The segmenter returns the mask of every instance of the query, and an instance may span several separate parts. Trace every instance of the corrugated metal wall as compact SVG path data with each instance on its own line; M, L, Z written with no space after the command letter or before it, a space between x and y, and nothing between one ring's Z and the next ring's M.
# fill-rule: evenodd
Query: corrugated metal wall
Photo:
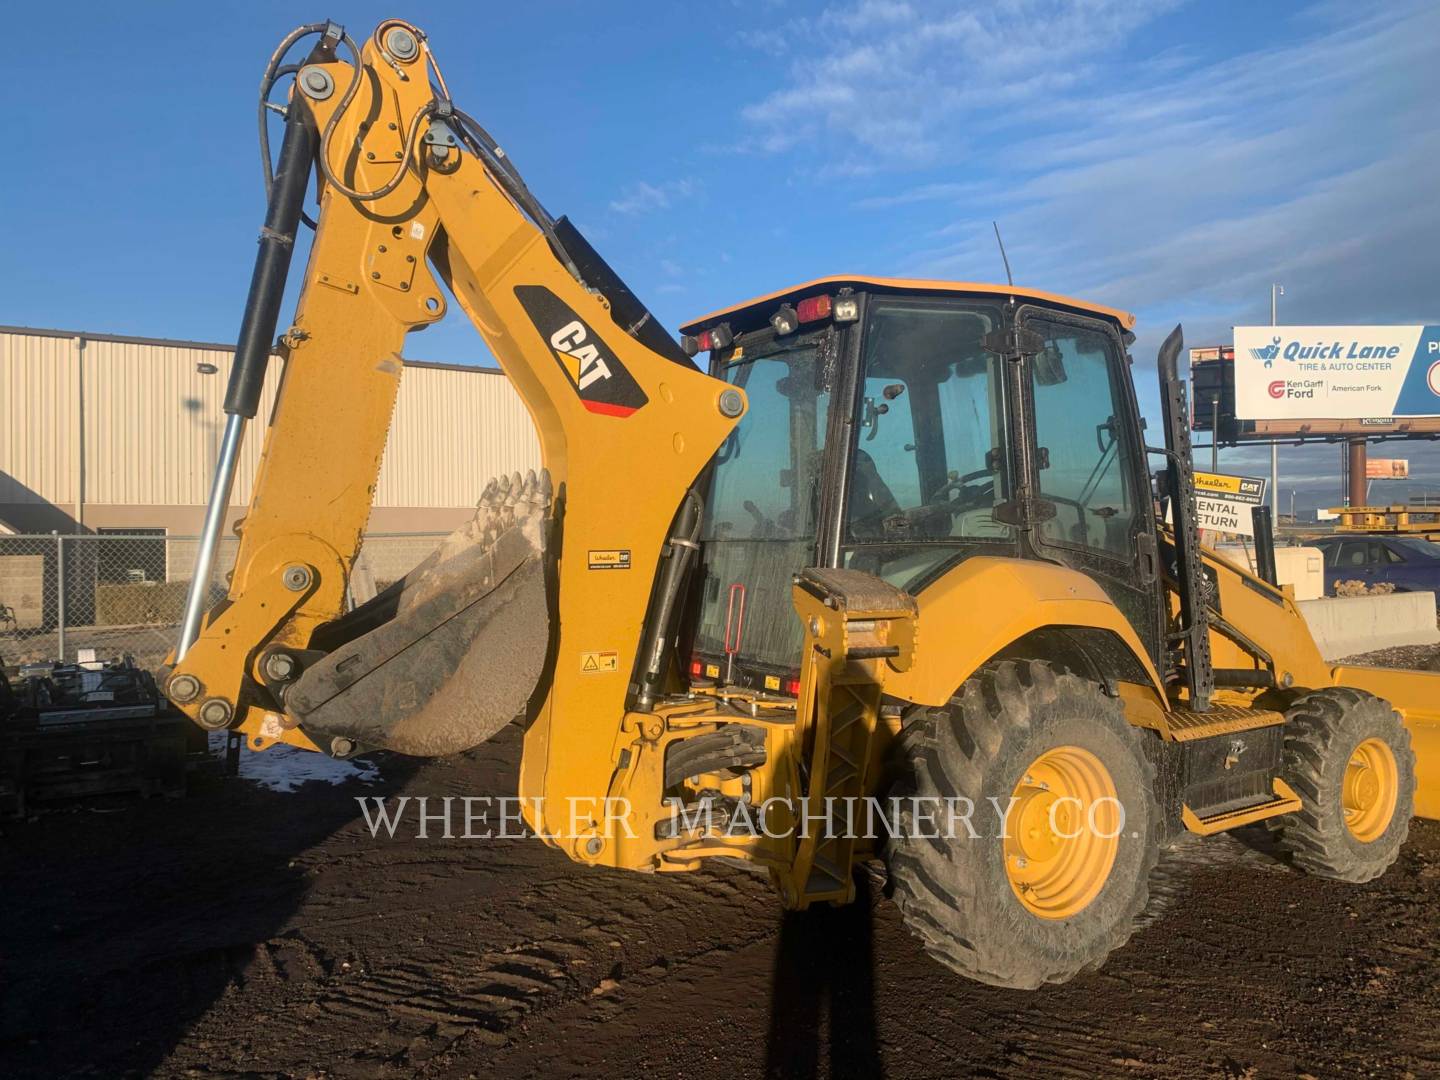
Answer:
M47 333L0 332L0 503L74 504L80 471L75 466L83 443L77 417L83 399L84 503L117 505L202 505L206 500L224 417L221 408L233 353L229 350L183 342L138 342L53 336ZM377 507L471 507L487 479L495 473L539 467L539 448L531 420L503 374L409 364L403 379L375 503ZM245 442L233 502L246 504L262 444L263 430L253 425ZM268 371L259 417L269 416L281 375L278 361ZM202 363L215 365L216 374L201 374L196 367Z
M174 345L150 345L86 339L83 350L85 433L85 502L126 505L198 505L206 500L224 420L222 405L233 353ZM243 444L234 501L247 504L262 444L255 428ZM268 369L259 417L268 416L279 380L280 366L273 363ZM197 372L197 363L213 364L220 370L211 376ZM66 411L67 403L58 403L58 411Z
M507 378L500 374L406 365L374 503L380 507L473 507L488 478L500 473L540 468L539 444L531 418Z
M75 342L62 338L0 334L0 405L4 411L0 426L0 503L74 502L75 492L77 438L74 409L69 404L77 394L79 367Z

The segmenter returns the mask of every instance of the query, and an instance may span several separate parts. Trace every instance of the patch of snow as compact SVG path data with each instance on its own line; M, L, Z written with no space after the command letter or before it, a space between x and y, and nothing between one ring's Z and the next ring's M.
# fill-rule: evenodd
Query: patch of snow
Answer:
M351 781L374 783L380 779L379 767L364 758L339 760L322 753L308 751L283 744L275 744L268 750L256 752L242 745L239 766L239 778L270 790L283 793L293 792L303 784L313 781L337 785ZM221 732L211 734L209 743L211 754L224 758L226 735Z

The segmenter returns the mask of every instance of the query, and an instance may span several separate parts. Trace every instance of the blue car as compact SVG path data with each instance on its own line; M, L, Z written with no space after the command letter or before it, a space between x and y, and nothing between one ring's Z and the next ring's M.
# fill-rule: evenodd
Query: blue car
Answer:
M1383 583L1393 584L1396 591L1434 591L1440 598L1440 545L1421 538L1389 535L1339 535L1317 539L1312 545L1324 551L1324 586L1327 595L1334 595L1336 583L1344 581L1360 581L1368 585Z

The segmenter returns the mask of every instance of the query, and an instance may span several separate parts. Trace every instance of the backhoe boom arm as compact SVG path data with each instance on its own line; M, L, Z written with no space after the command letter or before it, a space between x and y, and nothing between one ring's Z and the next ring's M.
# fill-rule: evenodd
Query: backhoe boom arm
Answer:
M294 169L320 165L320 213L296 311L280 342L284 369L226 596L188 626L167 681L170 698L205 727L239 729L258 750L279 741L346 754L366 745L419 754L449 753L477 744L528 706L531 713L521 790L606 791L658 570L673 522L701 470L745 410L743 393L696 370L571 227L545 216L488 136L451 105L422 33L394 20L381 25L358 51L359 67L334 57L331 47L350 38L329 28L296 79L261 257L246 314L246 341L270 340L284 274L273 253L286 257L298 210ZM368 519L403 367L404 338L446 314L446 288L481 334L530 411L539 437L546 475L500 480L485 491L476 518L400 584L353 613L345 610L346 587ZM227 406L232 429L254 414L260 358L241 355ZM210 516L222 521L229 492L222 475ZM625 552L624 570L609 569L613 552Z

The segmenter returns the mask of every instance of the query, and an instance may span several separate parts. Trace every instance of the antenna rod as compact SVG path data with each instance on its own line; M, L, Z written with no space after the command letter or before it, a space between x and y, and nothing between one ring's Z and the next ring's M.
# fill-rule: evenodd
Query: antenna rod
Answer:
M998 227L998 223L992 220L992 224L1005 268L1007 279L1007 284L1013 288L1013 278L1008 260Z

